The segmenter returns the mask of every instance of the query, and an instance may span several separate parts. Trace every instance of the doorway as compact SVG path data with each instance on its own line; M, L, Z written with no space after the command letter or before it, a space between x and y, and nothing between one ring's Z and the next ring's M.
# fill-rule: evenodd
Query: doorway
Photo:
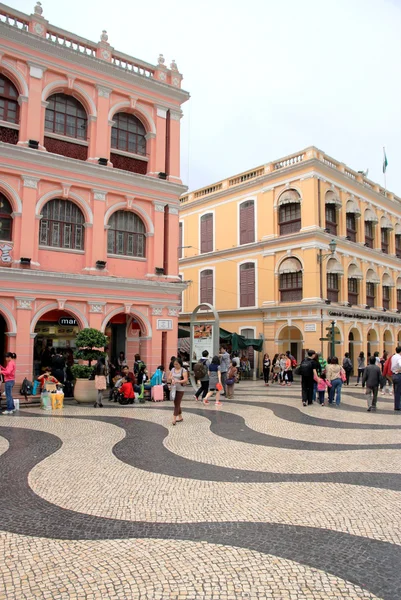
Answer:
M7 330L7 324L3 316L0 313L0 364L4 366L5 356L5 355L7 351L7 338L6 334Z

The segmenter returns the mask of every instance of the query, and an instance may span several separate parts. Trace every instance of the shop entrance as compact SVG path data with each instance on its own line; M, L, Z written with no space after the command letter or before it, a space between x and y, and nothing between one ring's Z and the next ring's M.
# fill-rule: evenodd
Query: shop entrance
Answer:
M370 329L367 336L367 356L373 356L374 352L379 351L379 343L378 336L377 332L373 329Z
M392 336L391 331L387 330L384 332L383 343L383 351L386 351L390 354L392 354L394 345Z
M79 323L74 316L64 311L56 310L52 310L42 316L35 326L34 353L34 375L36 377L42 373L44 369L52 364L51 355L52 349L59 349L65 359L66 367L71 366L74 362L73 353L76 347L75 338L80 329Z
M359 330L354 328L349 332L348 339L348 351L350 355L350 359L353 365L353 369L355 374L357 371L357 357L361 349L361 338Z
M7 324L3 316L0 313L0 364L4 366L5 356L5 355L7 351L7 334L6 336L7 328Z
M134 361L134 354L140 353L141 327L140 323L133 317L124 313L118 313L108 322L105 331L105 335L110 339L109 348L109 359L111 364L118 366L118 359L120 352L124 353L128 366L132 369Z

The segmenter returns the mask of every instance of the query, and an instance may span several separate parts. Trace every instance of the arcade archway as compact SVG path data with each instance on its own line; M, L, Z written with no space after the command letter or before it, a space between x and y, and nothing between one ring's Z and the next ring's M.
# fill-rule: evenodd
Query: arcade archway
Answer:
M383 339L383 351L387 351L391 355L394 350L394 344L393 337L391 331L387 330L384 332Z
M379 351L379 340L377 332L373 329L370 329L367 335L367 354L368 356L372 355L377 351Z
M303 341L302 332L297 327L293 326L286 326L279 332L278 343L278 353L284 353L289 350L296 359L299 364L302 359L302 355Z
M354 367L354 371L356 372L356 368L357 358L362 349L362 345L361 334L357 328L353 328L349 331L348 338L348 353L349 351L351 361Z
M109 348L109 357L110 363L117 366L120 352L124 353L128 366L133 367L135 353L141 354L143 349L141 343L146 335L146 331L140 321L133 315L120 312L111 317L107 323L105 329L105 335L110 339Z
M51 353L53 348L60 351L65 359L66 367L71 366L74 362L73 354L76 347L75 339L77 334L81 328L79 321L70 311L53 309L43 314L36 323L34 330L35 335L33 356L34 360L34 374L36 378L46 367L51 366L52 361Z
M7 343L8 343L7 332L8 329L6 320L5 319L1 313L0 314L0 364L4 366L5 355L8 350Z

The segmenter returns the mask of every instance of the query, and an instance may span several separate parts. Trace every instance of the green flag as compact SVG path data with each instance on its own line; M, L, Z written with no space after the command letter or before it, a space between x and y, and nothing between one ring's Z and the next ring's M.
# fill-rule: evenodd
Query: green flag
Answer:
M388 163L386 155L385 149L383 146L383 173L385 174L387 169Z

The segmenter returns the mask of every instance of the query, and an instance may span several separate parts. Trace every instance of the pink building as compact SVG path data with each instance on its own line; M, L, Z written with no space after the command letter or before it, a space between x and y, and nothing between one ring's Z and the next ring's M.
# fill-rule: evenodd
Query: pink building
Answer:
M183 286L178 276L178 199L185 189L180 178L180 130L181 104L188 99L188 93L181 89L181 77L174 60L168 68L161 54L155 66L116 51L109 43L107 33L103 30L100 43L95 43L49 24L38 1L31 16L0 5L0 362L6 350L17 352L18 380L32 373L34 362L43 346L73 347L77 329L88 326L98 328L110 336L110 355L125 351L130 364L138 351L151 370L176 352L178 314Z

